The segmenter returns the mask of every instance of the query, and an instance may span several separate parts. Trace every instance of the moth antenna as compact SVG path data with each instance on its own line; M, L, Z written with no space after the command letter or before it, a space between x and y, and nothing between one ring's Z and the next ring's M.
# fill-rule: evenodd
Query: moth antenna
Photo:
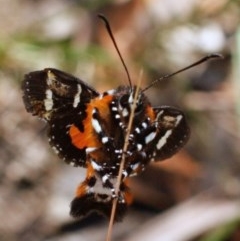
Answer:
M158 83L158 82L171 77L186 70L198 65L211 59L218 58L224 58L223 55L215 53L214 54L210 54L204 57L190 65L177 71L167 75L161 77L155 80L148 86L144 89L141 91L144 92L150 88L154 85Z
M104 22L108 33L111 39L118 54L125 70L127 75L128 81L131 89L132 89L132 85L130 75L126 65L120 52L114 37L108 20L103 14L98 14L98 17Z

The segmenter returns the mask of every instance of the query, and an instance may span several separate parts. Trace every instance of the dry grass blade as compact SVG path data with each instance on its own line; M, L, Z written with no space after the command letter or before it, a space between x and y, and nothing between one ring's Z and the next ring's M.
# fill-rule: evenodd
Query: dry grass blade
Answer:
M129 142L129 137L133 121L135 108L136 108L137 99L141 84L142 75L142 71L141 70L139 79L138 79L136 91L135 93L133 102L129 119L129 121L125 138L123 149L122 159L120 165L118 174L117 181L115 189L116 195L117 193L118 195L121 182L122 174L124 168L126 156L125 154L127 151L128 146ZM111 241L113 225L115 216L118 198L117 196L113 201L112 207L110 220L109 223L108 230L106 238L106 241Z

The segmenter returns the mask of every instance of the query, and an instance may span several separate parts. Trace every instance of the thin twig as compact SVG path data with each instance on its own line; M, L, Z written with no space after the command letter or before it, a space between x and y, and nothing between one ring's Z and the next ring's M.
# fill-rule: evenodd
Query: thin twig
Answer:
M137 99L141 84L142 75L142 71L141 70L139 79L138 79L136 91L135 93L133 102L129 119L127 130L124 142L122 157L117 178L117 181L115 189L115 193L118 195L120 187L122 177L122 173L124 168L126 156L126 154L129 142L129 138L132 125L134 116L134 112L136 107ZM118 199L118 196L113 200L111 214L109 223L108 230L106 238L106 241L111 241L113 225L115 216Z

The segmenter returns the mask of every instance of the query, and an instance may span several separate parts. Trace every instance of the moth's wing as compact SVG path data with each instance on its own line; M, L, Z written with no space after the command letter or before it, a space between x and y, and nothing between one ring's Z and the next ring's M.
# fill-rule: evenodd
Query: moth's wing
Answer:
M84 149L77 148L71 143L71 139L69 133L69 129L73 124L79 128L79 130L84 131L82 123L86 116L86 107L90 100L98 96L99 94L95 89L89 86L84 82L73 76L56 69L48 68L43 70L31 72L26 75L22 83L23 96L23 100L27 111L31 113L31 114L47 121L49 126L48 133L50 144L59 156L67 162L71 162L75 165L85 166L86 153Z
M155 121L156 131L156 135L152 142L148 144L147 151L147 155L151 155L154 161L158 161L163 160L169 158L175 154L185 145L189 138L190 134L190 129L188 125L187 121L183 112L175 108L167 106L162 106L160 107L153 108L156 115Z
M96 90L88 85L84 82L77 78L71 75L56 69L48 68L43 70L31 72L25 75L25 77L22 83L23 96L23 100L27 111L39 117L49 121L60 118L69 114L76 113L92 99L98 96L99 94Z
M102 214L110 219L112 208L112 204L114 199L116 199L115 192L114 188L116 184L116 179L115 179L112 187L107 185L103 183L103 179L98 176L100 175L94 172L92 164L88 163L87 168L87 174L85 179L78 187L76 191L76 195L71 204L71 209L70 214L74 217L82 217L92 212L96 212ZM132 203L133 197L128 186L128 179L123 180L125 181L121 181L121 184L119 188L115 215L114 220L117 221L121 221L125 214L127 210L129 205Z

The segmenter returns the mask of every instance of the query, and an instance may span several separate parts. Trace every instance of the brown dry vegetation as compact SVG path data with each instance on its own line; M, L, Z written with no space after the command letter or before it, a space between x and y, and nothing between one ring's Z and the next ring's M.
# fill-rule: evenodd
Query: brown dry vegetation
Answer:
M20 84L25 73L47 67L54 67L73 74L86 81L100 91L117 87L118 85L127 83L126 75L110 39L103 25L96 16L99 12L103 13L109 18L116 39L129 69L133 82L138 78L141 69L144 73L143 87L157 78L185 66L210 53L219 52L225 56L224 60L208 62L163 82L150 89L147 93L153 105L173 105L183 109L187 116L192 130L191 138L185 149L169 160L152 165L140 176L130 180L135 199L134 203L124 221L114 226L112 241L132 240L195 241L211 240L215 241L224 240L235 241L240 239L239 223L240 217L240 151L239 147L240 79L239 27L240 5L238 1L167 0L97 1L51 0L36 1L32 0L14 1L0 0L0 221L0 241L37 241L104 240L107 228L107 220L95 215L76 221L69 216L69 204L74 195L74 190L84 177L85 169L68 167L54 155L48 146L44 124L26 113L21 98Z

